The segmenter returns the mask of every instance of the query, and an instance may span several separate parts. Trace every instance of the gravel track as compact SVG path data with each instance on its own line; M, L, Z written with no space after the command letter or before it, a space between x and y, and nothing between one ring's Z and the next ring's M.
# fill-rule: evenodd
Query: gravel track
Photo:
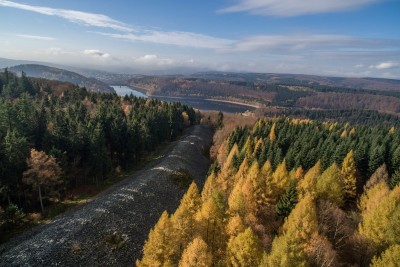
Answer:
M198 125L188 129L183 137L166 148L161 157L149 163L146 167L99 195L91 202L75 208L58 217L50 224L37 227L0 246L0 266L133 266L136 259L141 256L141 250L149 231L157 221L162 212L166 210L170 213L176 209L182 196L187 189L176 181L174 173L189 173L201 189L209 166L209 160L204 156L208 151L212 141L212 131L206 126Z

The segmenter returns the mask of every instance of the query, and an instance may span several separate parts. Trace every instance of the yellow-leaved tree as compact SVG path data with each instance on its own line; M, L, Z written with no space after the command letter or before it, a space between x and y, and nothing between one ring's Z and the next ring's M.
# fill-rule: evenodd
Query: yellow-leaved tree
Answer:
M356 165L354 157L354 153L351 149L350 151L346 156L343 161L341 169L341 173L343 178L344 185L343 190L344 188L344 195L345 201L350 202L354 201L356 196L357 190L356 186L357 178L357 172Z
M336 164L337 163L333 163L330 167L323 172L317 181L316 186L316 190L318 197L323 198L330 201L334 203L338 206L342 206L344 202L344 195L343 197L344 189L343 179L340 170Z
M379 204L365 205L371 208L361 212L362 220L359 226L359 232L369 240L377 251L378 252L382 251L390 246L400 242L400 238L397 236L399 233L400 221L399 217L400 201L400 186L397 186L381 199ZM370 198L370 200L375 202L376 198ZM380 185L378 183L375 187ZM369 190L375 189L373 187Z
M171 259L173 253L172 239L173 233L172 227L168 213L164 211L154 228L150 230L149 236L143 248L143 256L141 260L136 260L136 267L150 267L173 266Z
M297 187L298 193L300 198L307 194L312 194L310 195L315 196L316 190L316 186L318 178L321 176L322 169L321 168L321 163L319 160L312 168L307 171L303 179L302 179L298 182Z
M262 265L260 266L266 266L270 267L275 266L285 266L289 267L300 266L309 266L306 250L312 246L311 241L315 239L318 235L318 225L316 207L312 196L306 194L298 203L286 219L282 229L282 234L274 239L272 245L271 254L263 256Z
M400 245L396 244L391 246L386 250L379 256L374 257L370 266L373 267L398 267L400 264Z
M197 237L191 242L189 244L185 250L183 252L181 259L179 263L179 267L207 267L211 266L212 262L212 255L209 250L207 245L202 239Z
M259 266L262 256L262 251L258 237L254 233L251 228L247 228L244 232L240 233L229 241L227 248L226 262L227 266L239 267L244 266Z
M62 172L61 168L54 157L48 155L44 152L31 149L30 154L30 158L27 159L28 170L23 173L23 177L22 182L33 187L33 188L38 190L38 194L41 207L42 213L44 213L43 196L42 192L45 187L49 192L52 188L52 187L62 182L60 178Z
M175 212L171 217L172 226L174 230L174 240L173 244L177 247L173 250L180 254L187 245L194 237L196 233L196 226L195 215L201 207L201 198L198 191L197 185L193 182L192 183L182 199L179 206Z

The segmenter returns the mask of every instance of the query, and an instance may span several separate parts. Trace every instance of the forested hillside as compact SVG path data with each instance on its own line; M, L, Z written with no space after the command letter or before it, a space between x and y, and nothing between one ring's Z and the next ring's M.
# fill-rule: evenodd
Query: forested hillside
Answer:
M360 79L362 87L356 84L349 88L352 83L344 83L348 86L342 86L340 82L334 84L334 80L343 81L347 79L312 76L307 79L296 78L292 75L244 74L232 74L217 73L213 75L209 74L186 76L143 76L133 78L127 81L128 85L145 89L149 95L157 95L177 97L193 97L235 101L257 105L261 107L278 107L282 110L291 110L295 108L302 110L372 110L388 114L400 115L400 83L395 80L386 80ZM379 82L389 85L390 89L383 89L378 86Z
M47 203L56 201L63 197L66 190L88 184L97 184L104 180L109 174L118 173L136 164L143 154L153 150L161 143L173 140L188 126L196 123L198 119L194 110L187 106L176 103L167 103L156 100L131 97L122 98L114 94L105 94L89 92L84 88L68 85L62 86L58 83L28 78L23 75L19 78L8 71L0 73L0 232L19 224L26 211L45 210Z
M136 262L137 266L372 266L396 266L400 260L400 129L383 124L375 126L355 125L333 122L324 122L283 118L258 120L252 128L242 127L236 128L220 147L217 159L211 167L208 178L201 192L193 182L174 214L164 213L151 231L143 250L143 257Z

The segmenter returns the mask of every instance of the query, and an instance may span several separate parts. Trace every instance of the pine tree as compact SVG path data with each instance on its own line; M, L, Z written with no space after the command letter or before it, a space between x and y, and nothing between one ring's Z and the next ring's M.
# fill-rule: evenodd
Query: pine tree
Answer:
M391 177L389 183L390 188L392 189L398 185L400 185L400 169L396 171Z
M229 241L227 249L227 257L226 255L227 263L226 261L227 266L232 266L236 267L243 266L258 266L261 260L262 256L262 251L260 246L258 237L254 233L251 228L247 228L244 232L240 233Z
M286 193L281 197L277 203L276 207L276 211L279 216L286 217L288 216L298 201L297 195L296 184L295 182L291 182L291 183L287 189Z
M44 207L42 197L42 191L45 187L50 188L61 183L60 177L62 172L60 167L56 161L52 156L48 156L45 152L31 149L30 154L30 158L27 159L28 170L23 173L23 180L22 180L25 184L30 185L34 188L38 190L38 194L41 207L42 213L44 213Z
M211 266L212 262L212 255L209 250L207 244L200 238L195 238L188 246L183 252L181 259L179 263L179 267L207 267Z
M341 171L344 183L344 197L346 201L354 201L357 191L356 185L357 179L356 172L357 172L354 158L354 154L353 150L351 150L344 159L342 165Z

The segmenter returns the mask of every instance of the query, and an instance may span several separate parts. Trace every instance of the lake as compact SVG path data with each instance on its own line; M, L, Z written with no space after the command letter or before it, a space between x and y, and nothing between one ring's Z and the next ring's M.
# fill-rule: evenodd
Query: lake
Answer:
M127 86L123 86L111 85L112 88L116 91L117 95L121 96L125 96L126 95L130 96L130 94L137 97L148 98L148 96L138 91L133 89L133 88Z
M233 103L222 102L205 99L200 98L186 97L177 97L155 96L149 96L152 98L158 99L162 101L171 102L180 102L187 105L199 110L208 111L220 111L228 113L242 113L248 110L252 111L255 110L255 107ZM148 96L130 87L126 86L110 86L115 90L118 95L123 96L132 94L137 97L148 98Z

